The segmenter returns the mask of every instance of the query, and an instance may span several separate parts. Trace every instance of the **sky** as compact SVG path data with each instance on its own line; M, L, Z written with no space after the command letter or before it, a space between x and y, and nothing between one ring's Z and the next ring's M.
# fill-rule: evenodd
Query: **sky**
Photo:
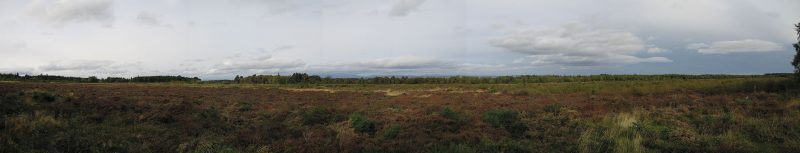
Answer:
M800 1L794 0L378 0L0 0L0 72L7 73L67 75L72 76L125 77L155 75L197 76L203 79L231 79L234 75L307 73L338 77L458 75L492 76L515 75L664 74L757 74L793 71L789 63L794 55L792 44L798 42L794 24L800 22Z

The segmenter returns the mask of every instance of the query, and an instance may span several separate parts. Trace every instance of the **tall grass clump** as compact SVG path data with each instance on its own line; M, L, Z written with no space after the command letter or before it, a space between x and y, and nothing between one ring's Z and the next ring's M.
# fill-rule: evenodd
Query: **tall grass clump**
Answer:
M563 104L559 103L552 103L550 104L549 104L544 107L544 111L547 112L551 113L556 114L560 113L563 106Z
M389 126L383 134L383 137L387 139L393 139L397 137L400 132L401 128L400 125L396 124L391 124L393 125Z
M628 114L622 113L614 116L608 117L582 133L579 139L579 150L583 153L605 152L626 153L631 153L648 152L643 144L643 137L633 127L637 120L636 116Z

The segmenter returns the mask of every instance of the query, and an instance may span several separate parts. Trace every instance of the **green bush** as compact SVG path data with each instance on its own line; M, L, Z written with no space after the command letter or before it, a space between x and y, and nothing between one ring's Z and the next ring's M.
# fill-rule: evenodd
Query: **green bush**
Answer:
M30 111L32 106L22 101L20 95L22 94L19 92L12 92L8 93L5 93L0 101L0 118L1 118L5 115L9 115L16 114L21 112L25 112Z
M445 107L440 113L442 116L448 119L455 121L461 121L465 120L465 118L461 116L461 114L455 111L448 107Z
M333 118L333 113L329 110L319 107L316 107L302 111L301 117L304 125L324 124L330 122Z
M201 110L198 115L199 118L204 120L213 121L215 122L221 120L222 116L219 111L215 107L211 107L211 108Z
M461 130L462 126L466 125L468 120L468 119L462 115L462 113L457 112L452 109L448 107L445 107L445 108L438 112L438 113L443 119L438 118L434 118L434 121L436 125L437 129L440 128L446 130L444 131L453 132L457 132Z
M244 112L252 110L252 104L250 103L245 102L241 102L237 104L238 108L239 111Z
M224 129L224 127L229 126L228 124L222 124L222 122L226 120L225 119L222 115L219 110L214 107L209 108L201 110L198 114L196 120L198 120L201 126L206 129L214 131L220 131ZM172 123L176 122L179 118L177 117L169 117L162 119L161 123Z
M376 127L374 122L369 120L365 115L359 112L355 112L350 115L351 126L355 131L364 133L368 133L372 134L376 131Z
M34 100L37 102L52 102L56 100L56 96L52 93L43 91L35 90L29 93L32 95L33 100Z
M514 111L504 110L491 109L483 113L481 118L483 122L492 126L496 128L503 128L515 136L521 136L526 130L527 132L527 127L523 123L519 122L518 113Z

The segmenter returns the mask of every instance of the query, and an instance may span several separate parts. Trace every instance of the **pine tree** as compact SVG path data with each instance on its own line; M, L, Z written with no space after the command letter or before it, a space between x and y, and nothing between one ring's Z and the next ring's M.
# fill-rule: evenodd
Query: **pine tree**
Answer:
M793 45L796 51L796 54L791 64L794 66L794 70L795 78L796 80L800 80L800 23L799 23L795 25L798 37L798 43L796 43Z

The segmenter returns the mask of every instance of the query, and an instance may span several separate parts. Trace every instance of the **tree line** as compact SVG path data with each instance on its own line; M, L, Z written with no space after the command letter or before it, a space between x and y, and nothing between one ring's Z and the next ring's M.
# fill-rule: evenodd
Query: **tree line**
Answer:
M19 81L42 82L65 82L88 83L145 83L168 82L199 82L202 80L197 77L186 77L178 75L179 76L140 76L129 78L117 77L113 77L99 78L94 76L86 77L79 77L63 76L42 74L38 75L21 75L17 73L0 73L0 80L5 81Z
M358 78L341 78L321 77L317 75L310 75L306 73L295 73L287 76L277 75L267 75L235 76L232 81L218 81L216 82L247 84L504 84L539 83L578 82L611 81L645 81L687 79L713 79L736 78L744 78L785 76L789 76L792 74L775 73L760 75L718 75L714 74L698 75L669 74L655 75L612 75L608 74L563 76L555 75L531 75L509 76L461 76L439 77L418 77L396 76Z

